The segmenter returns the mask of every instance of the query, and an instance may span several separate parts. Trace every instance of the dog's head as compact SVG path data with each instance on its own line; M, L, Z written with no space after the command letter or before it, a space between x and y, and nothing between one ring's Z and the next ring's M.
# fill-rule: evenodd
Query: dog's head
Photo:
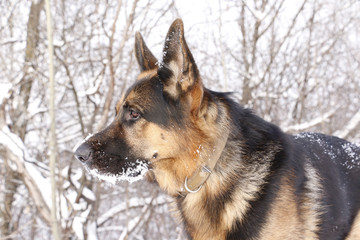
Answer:
M190 176L200 164L204 161L201 156L208 144L212 142L218 134L214 129L213 124L218 121L216 104L208 100L207 92L203 87L197 67L185 40L182 20L177 19L171 26L166 37L163 54L163 61L159 62L147 47L140 33L136 33L135 48L136 57L140 67L141 72L133 86L128 89L126 93L116 105L116 116L112 123L104 130L95 134L84 141L77 149L75 154L78 159L85 164L90 171L101 176L113 177L118 180L123 178L136 179L150 169L155 173L156 179L160 185L171 193L177 191L182 184L186 176Z

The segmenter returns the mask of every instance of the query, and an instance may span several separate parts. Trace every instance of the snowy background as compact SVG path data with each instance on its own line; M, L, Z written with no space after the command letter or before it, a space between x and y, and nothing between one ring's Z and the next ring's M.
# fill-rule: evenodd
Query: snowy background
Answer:
M51 12L53 20L54 55L56 88L56 140L57 144L56 183L55 189L51 189L49 163L49 133L50 129L49 106L49 79L45 6L43 0L0 0L0 239L54 239L51 229L51 192L55 192L57 197L57 218L62 239L186 239L181 225L172 213L172 200L155 185L142 181L130 184L126 182L114 185L92 178L73 157L74 146L87 136L106 126L114 116L114 105L126 88L133 83L139 70L134 57L133 49L135 32L140 30L149 48L161 60L163 42L169 26L175 18L181 17L184 22L187 41L197 63L206 86L215 91L233 91L238 102L253 109L258 115L280 126L287 132L317 131L337 136L360 143L360 0L278 0L188 1L180 0L166 1L144 0L61 0L51 1Z

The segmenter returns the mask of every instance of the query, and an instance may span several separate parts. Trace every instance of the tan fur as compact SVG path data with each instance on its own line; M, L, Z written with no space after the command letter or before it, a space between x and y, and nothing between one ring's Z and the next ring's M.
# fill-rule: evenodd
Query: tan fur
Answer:
M211 222L207 214L205 207L206 202L204 202L207 193L205 189L201 189L199 193L195 194L188 195L186 200L184 204L184 218L187 220L190 227L188 230L195 240L221 240L225 239L225 231L224 226L219 226L215 227ZM219 224L221 221L219 219Z
M173 129L164 129L153 123L145 122L139 123L132 128L126 131L126 136L133 136L126 141L138 155L144 157L142 158L150 159L153 165L156 178L161 188L167 191L170 195L174 195L182 190L185 177L190 176L203 161L200 157L198 151L200 146L206 146L206 142L203 137L202 134L194 129L187 130L178 128L174 125ZM157 158L151 158L155 153Z
M154 69L150 70L144 71L139 74L137 78L137 80L145 79L149 79L156 75L157 73L157 69Z
M294 193L295 189L290 185L293 181L291 175L282 180L277 198L273 204L265 225L260 235L263 240L294 239L294 240L301 239L318 239L316 233L318 230L318 224L320 223L321 207L319 203L322 196L322 191L320 183L320 180L316 171L310 164L306 164L307 176L308 180L306 183L306 187L310 191L303 196L299 206L296 201Z
M171 61L169 64L169 68L173 71L173 74L171 78L164 86L164 91L174 98L177 98L179 94L178 90L176 86L178 82L178 77L181 73L180 70L182 69L179 69L177 64L175 61Z
M321 199L323 198L322 193L322 189L321 180L316 169L309 163L305 163L305 175L308 180L305 185L308 193L303 196L302 203L300 207L302 213L301 217L302 223L305 229L304 234L305 239L316 239L316 232L318 232L318 226L320 225L321 221L320 217L323 210L321 204Z
M249 201L256 199L256 194L260 189L261 185L265 183L263 180L269 172L268 165L256 166L256 169L251 165L244 164L239 157L241 155L239 143L230 143L226 146L228 150L224 152L218 164L217 172L222 174L213 173L199 192L195 194L191 194L187 195L183 203L183 214L190 227L188 230L196 240L209 239L220 240L225 239L227 232L231 231L236 220L242 220L250 206ZM221 212L220 217L215 223L207 216L208 212L206 199L213 198L228 190L230 186L229 179L238 174L238 170L243 177L243 182L238 183L238 187L233 194L232 201L226 204L224 210ZM269 153L268 158L273 157L277 150L277 146L271 146L274 150ZM235 155L239 161L232 161ZM212 206L215 208L218 206Z
M150 146L152 147L145 150L149 151L152 155L155 151L158 155L157 159L152 159L155 175L161 187L172 195L177 193L182 187L186 176L190 176L192 173L198 166L198 159L194 153L200 144L200 139L197 141L191 141L190 136L182 134L180 129L175 129L171 131L166 131L158 126L150 123L144 129L143 133L147 142L142 145L138 145L140 151L144 151L144 146Z
M260 239L266 240L293 239L311 239L309 238L305 238L305 233L302 228L302 224L299 218L299 214L295 197L293 193L294 191L293 187L290 185L291 179L287 178L288 179L282 179L281 187L277 196L278 196L272 206L268 217L265 225L262 230L260 234Z
M350 232L347 238L345 239L348 240L359 240L360 238L360 211L358 212L353 224Z
M227 233L232 227L233 220L238 218L239 208L234 212L232 212L234 206L231 202L225 209L226 209L215 224L211 220L208 215L207 204L206 198L217 196L216 192L219 193L223 192L228 186L224 186L224 182L221 182L221 176L212 175L208 180L204 187L196 194L191 194L187 195L183 204L183 211L184 217L187 221L189 226L188 230L195 240L204 240L208 239L213 240L221 240L225 239ZM244 203L242 193L238 191L239 199L239 204ZM248 205L245 203L241 209L243 210L240 214L244 213Z
M263 170L257 168L256 172L249 169L244 169L244 174L249 173L245 178L247 182L239 185L239 187L234 194L233 201L226 205L221 217L218 221L216 227L207 219L204 199L217 195L229 187L226 184L226 176L218 175L212 175L207 182L202 190L196 194L191 194L186 197L184 204L183 214L191 227L189 231L196 237L193 238L198 240L207 239L214 239L218 240L225 239L225 233L231 230L235 221L241 219L249 209L249 200L252 200L257 196L253 194L258 192L260 187L264 182L260 181L266 176L268 170L265 165ZM311 166L306 166L309 171L308 176L309 180L306 185L313 190L315 189L315 195L311 193L313 196L307 195L303 196L303 204L300 208L302 212L300 216L298 206L295 198L293 186L291 187L292 180L289 176L281 181L279 192L272 206L267 220L259 236L259 240L298 239L316 239L317 224L319 223L319 217L321 213L321 209L316 201L321 197L321 190L317 174ZM227 169L236 169L240 166L231 165ZM231 171L227 173L231 176Z
M227 204L223 213L223 220L225 228L229 231L234 227L233 225L237 219L241 221L249 209L249 201L256 199L256 193L259 192L261 185L265 183L263 179L268 175L268 169L269 165L265 164L258 166L257 165L255 170L254 167L251 163L250 165L244 164L245 159L241 160L241 151L240 153L241 145L238 143L232 143L229 147L230 151L226 151L223 157L223 161L218 164L221 169L221 172L226 172L226 175L222 174L223 178L216 179L221 184L218 189L211 189L214 195L221 191L220 189L227 189L231 186L223 186L229 181L227 180L232 178L240 173L242 175L242 179L234 193L233 201ZM272 157L275 152L269 152L269 157ZM209 187L215 184L209 181ZM238 161L232 161L233 158L238 159ZM276 151L276 147L274 147L274 151ZM258 156L254 156L255 159Z

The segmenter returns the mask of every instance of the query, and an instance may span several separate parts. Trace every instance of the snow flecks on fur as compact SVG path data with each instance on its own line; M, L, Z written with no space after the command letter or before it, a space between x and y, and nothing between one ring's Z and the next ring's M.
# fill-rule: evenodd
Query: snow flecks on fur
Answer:
M311 142L313 143L317 143L324 151L332 160L335 160L337 158L338 154L332 145L320 138L320 136L316 133L308 132L304 132L306 133L301 133L294 136L296 140L297 139L307 139Z
M343 144L342 147L345 152L349 157L349 160L345 161L343 164L346 168L350 170L354 168L355 167L360 167L360 155L358 154L357 154L355 149L357 149L360 147L356 145L348 142L348 143Z
M346 156L346 160L340 164L349 170L353 169L355 167L360 167L360 157L359 152L360 146L356 145L356 144L344 141L344 142L341 146L341 148L337 147L335 147L321 137L321 136L323 136L316 133L308 132L306 133L302 133L295 135L295 139L306 139L311 142L313 143L317 143L332 160L336 161L339 156L340 155L345 154Z
M100 172L96 169L91 169L87 168L87 169L91 175L95 176L99 179L114 184L121 181L127 181L131 183L141 180L149 169L148 165L145 161L137 160L136 161L136 162L127 164L126 168L125 169L124 167L122 172L117 174L105 174Z
M160 68L162 68L164 66L163 62L158 61L154 64L156 65ZM164 52L164 54L165 54L165 53Z

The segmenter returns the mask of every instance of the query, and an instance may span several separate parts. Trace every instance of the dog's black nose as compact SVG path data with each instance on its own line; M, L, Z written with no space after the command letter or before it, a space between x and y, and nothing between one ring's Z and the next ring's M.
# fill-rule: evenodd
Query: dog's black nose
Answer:
M90 145L86 143L82 143L76 150L75 153L75 157L80 161L84 163L89 160L92 154L92 150Z

